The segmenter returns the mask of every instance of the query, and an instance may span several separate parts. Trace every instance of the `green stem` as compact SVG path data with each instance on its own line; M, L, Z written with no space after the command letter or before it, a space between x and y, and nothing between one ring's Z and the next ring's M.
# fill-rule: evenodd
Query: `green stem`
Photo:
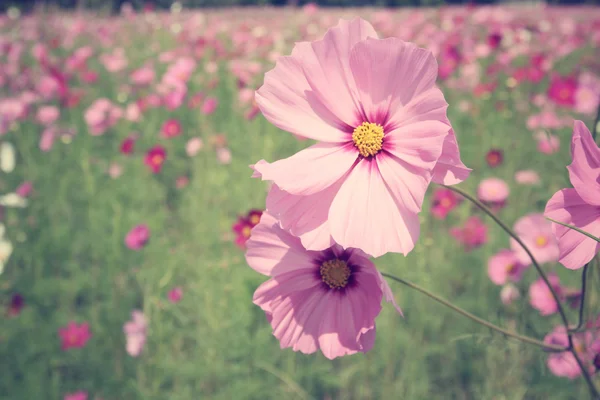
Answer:
M600 394L596 388L590 374L577 353L574 348L573 340L573 336L569 329L569 323L564 309L556 292L550 283L546 275L528 248L519 237L490 210L482 203L469 194L462 190L453 186L442 185L440 185L459 194L474 204L489 216L512 238L520 245L531 259L533 264L539 275L545 283L549 290L555 302L563 324L567 332L568 342L568 346L567 350L573 355L594 398L600 399Z
M587 278L587 274L589 263L583 267L581 282L581 296L579 309L578 316L578 323L576 327L570 330L571 333L574 333L582 329L584 323L584 319L585 297L587 284L586 283Z
M599 238L572 225L567 224L553 219L548 217L545 218L552 222L570 229L580 233L596 241L596 242L600 242L600 238Z
M530 337L521 335L507 330L478 317L440 297L413 283L389 274L387 273L382 273L383 276L403 284L427 296L441 304L478 323L491 329L501 333L506 336L517 339L523 342L536 345L550 351L561 352L567 351L568 349L562 346L550 344L544 342Z

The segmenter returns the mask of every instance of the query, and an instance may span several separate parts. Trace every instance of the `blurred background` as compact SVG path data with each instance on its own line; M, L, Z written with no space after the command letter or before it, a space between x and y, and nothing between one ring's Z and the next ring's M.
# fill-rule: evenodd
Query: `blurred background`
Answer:
M263 312L251 303L254 290L266 279L245 264L245 243L266 203L267 183L251 178L250 163L283 159L312 144L273 127L259 111L253 96L278 57L290 54L295 42L318 40L341 19L362 17L373 25L380 37L397 37L431 50L439 64L438 82L449 104L448 115L458 139L463 162L474 171L460 187L486 201L508 225L541 212L554 192L570 186L566 167L571 161L570 144L574 120L581 120L593 130L600 102L600 9L594 1L515 2L479 1L326 0L311 2L229 0L165 1L0 1L0 350L0 400L258 399L351 399L578 400L590 398L587 387L580 375L557 368L548 352L498 335L397 283L389 282L404 318L386 304L377 320L377 337L373 351L328 361L321 353L307 355L281 349ZM531 267L509 276L510 265L500 265L500 278L491 259L512 247L506 234L474 206L437 185L430 186L422 208L420 241L410 255L388 254L374 261L378 268L410 280L503 327L541 340L561 324L554 306ZM596 321L600 313L600 270L596 263L585 275L588 289L582 310L581 272L564 269L554 257L542 267L556 277L570 322ZM597 325L586 325L592 338L598 338ZM597 386L600 374L589 364ZM549 223L538 226L550 236ZM548 246L556 250L556 243L548 236Z

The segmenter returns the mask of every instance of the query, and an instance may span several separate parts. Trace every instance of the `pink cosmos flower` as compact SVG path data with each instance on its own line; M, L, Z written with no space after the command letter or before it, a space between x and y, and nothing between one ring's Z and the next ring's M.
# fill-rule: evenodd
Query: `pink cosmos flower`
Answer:
M80 324L72 321L67 324L66 327L59 328L58 333L61 339L62 344L61 347L63 351L73 348L83 348L92 336L87 322Z
M503 151L500 149L490 149L486 155L486 161L490 167L494 168L502 164L503 160Z
M101 98L95 101L86 111L84 115L84 118L90 130L90 133L95 136L103 134L106 130L115 125L122 116L123 112L120 108L112 104L109 99Z
M588 129L582 121L575 121L572 138L571 148L572 163L567 167L573 188L559 190L548 202L545 210L545 216L564 223L575 226L597 237L600 237L600 151ZM553 232L558 241L559 255L559 261L566 267L570 269L579 269L591 260L600 250L600 244L594 240L576 231L551 222Z
M508 197L510 190L506 182L500 179L496 178L489 178L482 180L479 185L477 193L479 198L482 202L499 206L503 205Z
M579 77L577 88L575 95L575 104L574 108L578 113L593 115L597 110L600 103L600 78L588 72L583 72Z
M548 91L548 97L552 100L557 104L570 107L575 104L575 93L577 89L577 80L571 77L564 77L556 76L551 79L550 85Z
M66 400L87 400L88 398L88 393L84 391L80 391L76 392L67 394L66 393L63 399Z
M588 331L573 334L573 345L576 352L579 357L591 374L596 373L595 359L600 349L600 336L595 332ZM574 379L580 376L582 372L572 353L568 352L559 352L549 354L547 361L547 366L554 375L571 379ZM569 343L568 338L564 326L558 326L544 338L544 342L550 344L568 347Z
M180 122L176 119L169 119L162 125L161 132L161 137L168 139L181 135L182 131L182 127Z
M141 86L145 86L150 85L153 81L155 77L155 72L153 68L149 66L144 66L140 68L133 71L130 76L131 81L134 85Z
M431 52L396 38L379 40L372 26L359 18L349 21L341 20L338 25L327 32L322 40L297 43L289 57L281 57L273 70L266 74L264 85L256 92L256 101L265 117L276 126L295 135L319 141L318 143L288 158L270 164L263 160L256 163L254 176L274 183L267 200L267 209L280 220L282 228L299 237L306 249L323 251L336 242L345 248L359 248L376 257L390 251L406 254L413 249L420 232L418 214L421 209L426 189L431 181L453 185L465 179L471 171L461 163L457 142L446 115L447 104L441 92L435 85L437 64Z
M253 229L251 237L247 244L246 260L252 269L271 278L257 288L252 301L263 309L273 329L273 334L280 342L281 348L289 348L307 354L320 350L329 359L371 350L375 339L375 319L380 312L383 296L396 307L391 290L368 256L360 250L350 248L345 250L336 244L322 251L306 251L299 239L281 229L277 220L265 212L259 224Z
M514 252L508 249L503 249L488 259L488 274L492 282L497 285L503 285L509 281L518 282L521 278L522 274L526 267L519 262Z
M201 109L202 113L206 115L211 114L216 110L218 104L218 100L214 97L207 97L204 101Z
M147 225L143 224L140 224L131 229L128 233L125 238L125 243L127 247L133 250L141 250L147 243L150 237L150 231Z
M136 103L132 103L128 104L125 110L124 117L127 121L135 122L139 121L139 120L141 116L141 110L138 104Z
M134 150L135 144L136 138L137 140L137 135L131 135L122 141L120 148L120 152L127 155L132 154Z
M40 138L39 147L41 151L46 152L51 150L53 146L54 141L58 134L55 127L48 127L43 130Z
M480 218L476 216L471 216L465 223L463 227L454 227L450 229L450 234L458 241L464 245L466 251L469 251L475 248L479 247L487 242L487 227Z
M502 289L501 288L500 296L502 303L506 305L509 305L520 297L520 293L517 287L513 284L509 283L509 284L504 285Z
M452 191L453 190L443 188L439 188L434 191L431 212L433 216L439 219L445 219L450 211L457 207L457 205L463 200Z
M117 163L112 162L114 163L111 163L108 169L108 173L111 178L115 179L122 175L123 171L123 170L122 166Z
M232 157L230 149L226 147L220 147L216 149L216 151L217 159L220 164L229 164L231 163Z
M55 106L43 106L38 109L36 118L39 123L45 126L48 126L54 123L59 118L60 114L59 109Z
M155 175L160 172L166 159L167 154L165 148L159 145L157 145L147 151L144 162L150 169Z
M33 189L33 185L31 181L25 181L19 185L15 191L16 194L24 198L28 198L31 193Z
M177 303L182 300L183 293L183 289L180 287L176 287L172 289L171 289L168 294L168 298L171 303Z
M136 357L140 355L146 342L147 330L147 321L142 311L138 310L133 310L131 314L132 315L132 319L124 324L123 329L126 336L126 352L133 357Z
M529 293L530 303L533 308L539 311L542 316L552 315L558 311L558 306L552 295L551 291L542 278L538 278L535 282L532 283L529 289ZM557 275L551 272L547 277L552 287L560 299L562 296L562 287L559 279Z
M204 144L202 139L198 137L194 137L194 138L189 139L187 143L186 144L186 152L189 157L192 157L196 155L203 148Z
M242 249L246 249L246 243L250 236L252 230L260 221L263 211L261 210L252 209L244 216L239 216L236 222L232 227L232 231L236 234L235 244Z
M520 170L522 171L517 171L515 174L515 181L520 184L529 185L535 185L539 183L540 179L539 175L536 171L532 170Z
M552 224L541 214L533 213L520 218L515 224L513 229L517 235L528 248L538 263L542 264L557 261L559 257L559 250L557 241L552 231ZM519 262L524 265L528 265L532 264L531 258L527 254L523 248L513 239L511 239L511 248L515 253Z
M557 135L553 135L542 131L538 131L534 137L537 142L537 148L539 152L546 154L551 154L555 153L559 150L560 146L560 141Z

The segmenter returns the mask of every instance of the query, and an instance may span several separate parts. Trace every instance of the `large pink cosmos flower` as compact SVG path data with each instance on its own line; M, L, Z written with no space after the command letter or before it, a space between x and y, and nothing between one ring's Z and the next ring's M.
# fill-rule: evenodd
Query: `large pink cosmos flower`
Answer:
M573 336L573 344L576 352L586 368L592 374L596 371L595 358L600 350L600 338L596 332L588 331L577 333ZM568 352L561 352L559 353L553 353L548 356L547 365L551 372L556 376L574 379L581 375L581 369L572 353ZM567 347L569 344L567 335L564 326L558 326L543 339L545 343Z
M555 220L577 227L597 237L600 236L600 150L595 143L589 130L582 121L575 121L571 146L572 163L568 167L570 180L574 188L563 189L557 192L547 203L544 215ZM564 266L570 269L579 269L591 260L600 250L600 243L576 231L552 222L552 229L558 241L558 246L560 251L559 260Z
M530 251L536 260L540 264L557 261L559 256L559 250L557 241L553 233L551 224L542 214L532 213L521 218L514 224L514 230L517 235ZM511 247L520 263L526 266L532 264L532 260L522 247L513 239L511 239Z
M317 140L316 144L290 157L270 164L263 160L254 165L255 176L275 183L267 199L267 209L280 220L281 227L300 237L306 249L323 251L336 242L345 248L359 248L376 257L390 251L406 254L412 250L420 232L418 217L426 190L431 181L453 185L466 179L471 171L461 163L456 139L446 115L447 104L441 91L435 86L437 63L431 52L396 38L377 39L377 34L368 22L358 18L351 21L341 20L338 25L327 32L322 40L297 43L289 57L280 57L274 69L266 73L264 84L256 93L256 101L265 117L276 126L297 136Z
M319 348L327 358L332 359L340 356L369 351L373 347L375 336L375 319L380 312L382 297L393 303L400 313L393 299L393 295L388 285L365 253L358 249L343 249L337 244L323 251L306 251L299 239L281 229L277 220L266 212L261 215L260 223L254 228L247 244L246 258L249 265L258 272L271 278L260 286L254 294L253 302L264 310L282 349L288 347L306 354L315 353Z

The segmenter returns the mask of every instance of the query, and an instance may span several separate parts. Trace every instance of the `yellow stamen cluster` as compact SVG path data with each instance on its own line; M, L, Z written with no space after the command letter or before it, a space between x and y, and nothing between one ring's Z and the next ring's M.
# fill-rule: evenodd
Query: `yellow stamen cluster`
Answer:
M384 133L383 127L379 124L364 122L361 125L355 128L352 137L353 141L359 152L364 157L375 156L382 148Z
M325 262L321 265L320 270L320 274L323 282L327 284L331 289L340 289L346 286L351 275L351 271L346 262L338 259L334 259Z
M545 236L541 235L536 238L535 242L538 247L545 247L548 243L548 238Z

